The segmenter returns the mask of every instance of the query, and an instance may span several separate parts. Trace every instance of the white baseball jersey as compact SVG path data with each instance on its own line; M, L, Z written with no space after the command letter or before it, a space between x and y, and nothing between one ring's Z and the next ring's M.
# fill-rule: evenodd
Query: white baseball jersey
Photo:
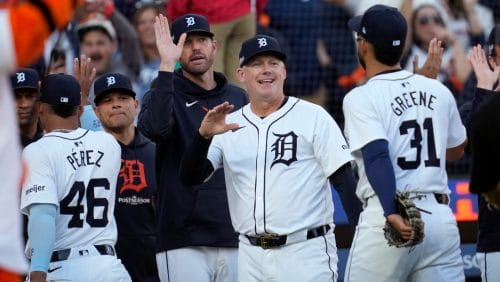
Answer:
M115 244L117 236L117 230L115 220L113 215L115 202L115 190L118 173L120 168L121 152L120 146L112 136L104 132L95 132L79 128L68 133L54 131L46 135L38 141L27 146L23 152L23 156L29 167L29 176L23 187L21 198L21 208L24 213L28 214L28 208L31 204L42 203L53 204L58 207L58 214L56 218L56 239L53 250L57 250L86 245Z
M224 167L230 213L235 230L240 234L251 235L269 233L280 234L289 234L296 231L333 223L333 205L328 177L345 163L352 160L349 149L338 126L328 113L322 107L290 96L287 102L278 110L265 118L261 118L252 112L249 104L227 116L227 123L239 123L240 128L214 137L207 156L215 168Z
M460 120L455 100L450 91L438 81L402 70L378 75L372 78L364 85L354 89L345 96L343 107L345 118L345 134L358 166L360 177L356 193L363 200L373 196L374 192L367 179L360 149L367 144L378 139L388 140L390 158L393 164L396 178L397 191L449 193L445 168L446 156L446 149L461 145L466 139L465 129Z

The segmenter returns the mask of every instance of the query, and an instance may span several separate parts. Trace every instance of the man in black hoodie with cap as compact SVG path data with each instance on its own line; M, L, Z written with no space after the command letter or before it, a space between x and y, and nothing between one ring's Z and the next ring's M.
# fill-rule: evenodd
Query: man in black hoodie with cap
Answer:
M156 192L156 180L154 168L155 150L155 145L138 131L133 123L138 111L138 103L129 78L117 73L108 73L96 80L94 85L95 95L94 102L96 106L95 112L105 130L116 138L121 148L121 165L116 188L116 202L114 214L117 222L118 234L116 247L117 255L122 261L133 281L159 281L155 258L154 246L155 242L155 224L154 199Z
M157 17L155 23L156 42L161 58L157 83L144 98L139 120L139 129L157 145L158 201L157 209L158 221L156 258L161 281L237 281L237 255L238 238L231 224L228 207L224 177L222 170L216 171L214 176L208 181L194 187L185 187L179 179L179 166L185 149L191 142L207 111L225 101L230 101L238 109L248 102L245 92L241 89L228 83L223 74L212 71L217 45L206 18L195 14L187 14L172 22L172 38L169 30L167 19L162 16ZM175 64L178 59L183 66L180 70L174 71Z

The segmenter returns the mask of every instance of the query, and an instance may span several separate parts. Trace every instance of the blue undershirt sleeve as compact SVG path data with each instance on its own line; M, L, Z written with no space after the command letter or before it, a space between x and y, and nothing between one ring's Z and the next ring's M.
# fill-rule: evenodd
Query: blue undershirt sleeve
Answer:
M389 155L388 144L386 140L379 139L366 144L361 150L364 162L365 169L368 180L378 197L384 210L384 217L397 212L395 200L396 187L396 183L394 169Z
M37 271L47 272L49 265L51 256L55 241L56 233L56 219L57 207L52 204L32 204L29 208L28 235L31 247L31 263L30 272Z

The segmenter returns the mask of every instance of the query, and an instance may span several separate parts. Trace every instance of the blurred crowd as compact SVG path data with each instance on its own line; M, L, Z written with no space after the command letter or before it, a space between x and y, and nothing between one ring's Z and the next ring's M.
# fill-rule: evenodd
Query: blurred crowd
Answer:
M341 105L344 96L350 89L364 82L364 73L358 62L353 34L347 27L347 20L354 15L360 14L376 2L398 7L405 16L409 25L408 37L402 62L402 67L412 71L415 65L420 67L425 61L430 40L435 37L443 41L444 51L438 79L452 90L459 106L471 100L471 90L475 84L475 78L465 57L468 51L478 43L484 43L488 33L500 18L500 2L491 0L390 0L380 1L324 0L294 1L284 0L232 1L215 1L209 5L203 1L172 0L168 1L96 0L86 2L75 14L74 18L64 30L53 33L45 44L44 56L31 66L42 77L50 73L73 73L73 59L82 53L90 58L92 66L96 68L97 78L104 73L114 72L123 74L130 78L140 103L150 84L157 75L160 59L155 43L153 24L156 14L166 14L171 22L183 14L190 12L207 16L218 43L218 50L214 64L215 70L224 73L232 83L241 86L234 75L238 64L237 53L242 42L256 33L271 35L277 38L290 55L287 64L288 71L285 91L287 95L301 97L324 106L342 127L343 121ZM466 174L469 168L467 159L450 165L449 172L453 174ZM92 101L93 92L91 87L89 97Z

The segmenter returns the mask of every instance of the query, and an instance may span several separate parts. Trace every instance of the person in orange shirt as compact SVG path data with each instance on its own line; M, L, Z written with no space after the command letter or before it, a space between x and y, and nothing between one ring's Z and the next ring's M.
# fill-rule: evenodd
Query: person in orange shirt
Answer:
M84 1L58 0L43 0L41 1L5 1L0 6L0 41L2 45L0 52L0 160L0 178L2 182L0 186L0 204L2 211L0 218L0 281L5 282L21 281L21 275L27 271L27 264L23 252L23 243L21 233L21 216L19 210L19 189L24 169L21 163L21 149L18 137L19 134L12 91L8 75L18 67L27 65L33 62L42 55L45 39L53 30L64 28L71 18L76 5ZM31 281L42 281L32 277Z

